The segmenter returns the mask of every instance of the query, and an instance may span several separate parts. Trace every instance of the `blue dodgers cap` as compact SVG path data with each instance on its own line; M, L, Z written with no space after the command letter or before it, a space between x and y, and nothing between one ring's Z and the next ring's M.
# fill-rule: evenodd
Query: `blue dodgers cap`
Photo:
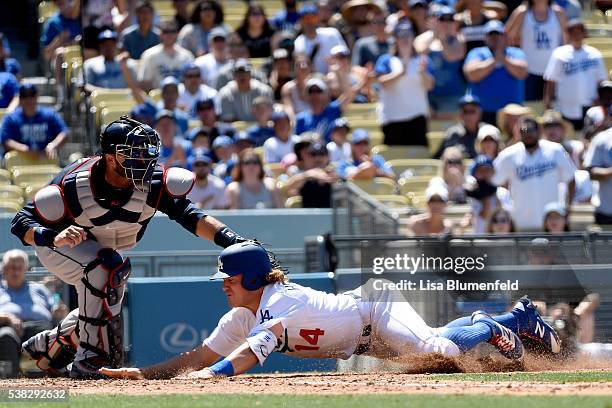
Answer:
M414 36L414 32L412 24L407 20L403 20L397 24L393 31L393 33L396 37L401 38L413 37Z
M428 2L425 0L409 0L408 3L409 8L420 6L428 7Z
M34 84L30 83L24 83L20 85L19 90L19 96L22 97L33 96L38 94L38 90L36 86Z
M200 68L193 62L188 62L181 67L181 74L183 75L187 72L192 70L196 70L199 72L200 72Z
M337 129L343 128L349 130L350 130L350 126L348 121L346 117L342 117L335 119L330 128L331 133Z
M193 156L189 162L193 165L197 163L202 163L202 162L210 164L212 163L212 157L211 159L209 150L205 149L196 149Z
M103 31L98 34L98 39L99 41L111 39L116 41L118 37L117 33L116 32L109 29Z
M190 130L188 134L188 140L193 141L198 135L202 134L210 137L211 133L212 130L208 127L204 126L200 127L197 127Z
M311 3L306 3L300 8L299 13L299 17L302 18L307 15L318 15L318 8L315 4Z
M220 148L225 147L229 147L233 145L234 143L233 139L231 137L224 135L220 135L215 138L212 144L212 149Z
M485 24L484 29L485 34L496 33L503 34L504 32L504 25L501 21L497 20L492 20Z
M485 167L494 168L493 164L493 160L487 156L483 155L480 155L475 158L471 168L470 173L473 177L475 175L476 171L479 167Z
M367 130L362 128L358 128L353 131L351 140L351 144L356 144L365 141L369 142L370 141L369 134Z
M210 280L224 279L243 274L242 285L245 289L253 291L265 286L266 282L265 278L267 274L271 272L272 268L268 255L264 248L252 242L243 242L226 247L218 257L218 265L217 272L211 276Z
M246 141L253 144L257 144L256 143L249 135L249 134L244 131L240 131L242 132L237 132L234 136L234 142L237 143L241 141Z
M160 83L160 88L163 89L164 87L172 85L178 87L179 82L178 81L174 76L166 76Z
M278 110L280 111L274 111L271 116L271 120L275 123L283 119L290 120L290 118L287 112L283 110Z
M444 5L442 5L435 10L434 14L436 18L438 18L450 16L454 16L455 12L456 11L452 8L448 6Z
M176 117L173 111L165 109L161 109L155 116L155 121L156 123L162 119L165 118L169 118L176 122Z
M130 117L141 122L151 125L155 122L155 118L157 111L154 105L146 104L140 104L130 109Z
M467 104L471 104L479 106L481 105L480 100L478 97L471 94L467 94L460 98L459 101L459 106L462 107Z

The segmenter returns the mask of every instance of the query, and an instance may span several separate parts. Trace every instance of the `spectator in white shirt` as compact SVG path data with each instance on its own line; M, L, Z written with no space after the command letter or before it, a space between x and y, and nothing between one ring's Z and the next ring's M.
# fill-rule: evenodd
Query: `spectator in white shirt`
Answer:
M300 137L291 134L291 124L289 116L285 111L277 111L272 114L271 119L273 123L274 136L266 140L264 144L264 161L267 163L279 163L288 154L292 153L294 144Z
M330 128L331 134L331 141L327 144L327 148L331 163L339 163L351 159L351 146L348 140L348 133L350 132L350 128L347 118L342 117L335 120Z
M214 99L217 94L216 90L202 83L201 72L198 66L191 62L182 67L182 83L178 85L179 96L177 102L178 107L188 113L191 118L197 118L195 107L196 102L201 100Z
M575 167L564 148L560 144L540 139L540 128L537 122L532 117L521 117L517 124L521 137L521 141L503 150L494 162L495 174L492 180L494 184L508 187L513 203L512 217L516 224L516 228L521 231L533 231L540 230L544 213L544 208L549 202L560 202L560 183L567 184L565 198L566 208L570 208L575 192L575 183L574 179Z
M198 208L207 210L216 209L224 209L228 207L229 203L225 194L225 185L224 181L210 173L212 161L209 155L203 150L197 150L190 164L195 177L195 182L193 187L186 197Z
M545 206L544 213L542 230L545 232L556 235L562 234L569 231L569 224L567 221L567 213L565 209L562 205L557 202L551 202Z
M218 27L211 30L211 31L208 37L210 52L209 52L195 59L195 64L200 68L202 75L202 79L204 83L212 87L214 86L220 69L229 62L229 51L227 42L228 34L224 29Z
M571 122L575 130L582 130L584 123L584 117L587 110L593 103L597 96L597 89L600 82L608 79L608 74L600 51L583 43L586 35L586 28L581 20L575 19L569 21L567 25L569 37L569 44L558 47L554 50L544 73L544 78L546 82L544 98L544 109L551 109L553 96L556 96L558 110L560 111L565 119Z
M311 4L306 4L300 10L300 22L302 29L302 34L297 37L295 41L295 52L306 54L313 63L313 70L327 75L328 69L328 65L327 58L330 54L333 47L339 45L347 46L340 33L336 28L330 27L318 27L319 23L319 19L316 6Z
M193 61L193 55L187 50L176 44L177 36L177 24L171 21L167 21L160 24L161 34L161 43L153 47L148 49L142 54L138 78L141 83L142 88L146 91L159 87L161 80L169 75L179 79L182 66Z

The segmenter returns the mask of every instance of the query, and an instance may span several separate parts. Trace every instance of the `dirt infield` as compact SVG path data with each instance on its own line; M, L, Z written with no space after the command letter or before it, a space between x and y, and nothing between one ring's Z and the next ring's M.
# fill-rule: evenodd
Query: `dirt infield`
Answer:
M237 394L250 393L283 394L372 394L394 393L417 394L421 393L448 394L558 395L612 395L612 382L546 383L534 381L468 381L437 379L430 378L426 375L391 373L379 373L350 374L344 373L283 374L244 376L223 379L207 380L174 379L170 380L114 380L78 381L67 379L25 379L0 381L0 387L64 387L69 389L71 395L89 395L94 394L117 395L152 395L182 393L196 394L203 393Z

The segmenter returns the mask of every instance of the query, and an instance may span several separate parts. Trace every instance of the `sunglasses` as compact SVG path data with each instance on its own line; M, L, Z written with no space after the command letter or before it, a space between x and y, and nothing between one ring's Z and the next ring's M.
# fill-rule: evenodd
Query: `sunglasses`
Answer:
M445 203L445 201L438 197L433 197L431 198L430 198L428 202L431 203Z
M462 112L464 114L469 115L478 113L478 110L474 109L463 109Z
M463 163L461 159L450 159L445 161L445 164L450 165L461 165Z
M188 74L184 75L184 78L199 78L202 76L198 73L193 73L195 74Z
M256 11L253 12L252 13L251 11L250 16L256 16L260 17L264 15L263 13Z
M209 163L205 162L196 162L195 164L194 162L194 167L208 167L209 165Z
M507 218L500 218L492 220L492 223L497 224L503 224L510 223L510 220Z
M538 130L534 127L521 127L520 129L520 133L523 134L530 134L538 132L536 131Z
M445 17L440 17L439 20L441 22L454 22L454 17L452 16L443 16Z
M258 160L254 159L250 159L242 162L243 165L258 165L260 164Z
M322 94L323 92L322 90L317 88L313 88L308 91L308 94Z

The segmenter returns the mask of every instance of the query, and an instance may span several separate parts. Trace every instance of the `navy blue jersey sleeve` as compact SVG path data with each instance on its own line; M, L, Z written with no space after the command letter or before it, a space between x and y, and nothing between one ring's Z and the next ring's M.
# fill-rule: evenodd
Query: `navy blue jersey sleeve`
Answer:
M30 245L23 240L23 239L28 230L32 228L43 227L55 230L58 233L70 225L69 220L61 220L58 222L50 224L42 220L37 214L33 200L31 200L16 214L11 223L11 232L21 240L24 245ZM52 179L49 185L60 185L62 180L66 174L79 164L79 162L75 162L66 167L57 175Z
M176 221L186 229L195 235L196 235L197 224L199 220L207 216L205 212L195 206L191 201L184 197L175 198L171 196L163 189L157 209L167 215L172 220Z

